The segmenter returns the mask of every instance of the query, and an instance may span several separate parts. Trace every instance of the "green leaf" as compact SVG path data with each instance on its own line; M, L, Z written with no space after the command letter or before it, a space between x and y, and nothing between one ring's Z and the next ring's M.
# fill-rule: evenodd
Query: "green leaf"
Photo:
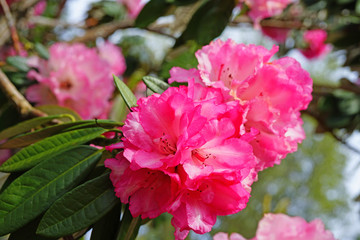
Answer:
M50 122L51 120L56 119L63 117L63 115L56 115L52 116L40 117L21 122L16 125L6 129L0 132L0 140L10 138L19 134L27 132L33 129L34 128L46 123Z
M36 166L19 177L10 184L0 196L0 236L14 231L23 226L35 218L45 210L58 198L78 184L91 170L95 166L101 155L101 150L87 146L81 146L72 148L67 151L52 157Z
M48 209L41 221L37 230L37 234L49 237L59 237L68 235L85 228L96 222L113 208L120 200L115 196L113 187L109 178L108 172L77 187L60 198Z
M42 44L38 42L36 42L34 48L35 46L35 49L41 58L46 59L46 60L49 59L49 53L47 48Z
M80 121L61 124L51 126L21 135L11 139L4 143L0 145L0 149L13 148L19 148L24 147L39 141L47 137L53 136L53 135L61 132L74 130L78 129L94 127L111 128L123 125L122 123L111 121L113 120L83 120L85 121Z
M357 0L356 2L355 11L357 15L360 15L360 0Z
M89 240L111 240L115 239L118 226L119 226L120 215L121 211L121 202L118 202L111 210L96 223L95 222L91 235L91 239Z
M62 151L66 150L75 145L78 145L89 141L97 137L106 131L105 129L97 127L93 128L81 129L63 133L47 138L41 141L27 147L21 150L14 155L0 166L0 171L7 172L23 171L28 169L36 165L40 162L46 159L54 157L53 154L56 154Z
M119 79L119 78L114 75L114 80L115 84L117 87L121 95L129 109L132 107L136 106L136 104L137 100L135 96L125 83Z
M75 119L76 120L82 120L78 113L69 108L63 107L56 105L40 105L42 106L37 106L36 108L49 115L67 114L68 114L72 115ZM63 121L70 120L68 119L60 119Z
M145 76L144 78L143 76L143 81L148 88L154 92L157 93L161 94L162 93L171 86L169 84L165 82L160 79L150 76Z
M231 16L233 8L235 7L235 0L207 0L199 8L195 13L189 22L186 29L183 33L178 39L175 46L178 46L189 40L194 40L198 43L202 45L208 44L212 40L220 35L227 25Z
M22 57L18 56L10 56L12 57L7 57L6 62L14 67L19 70L24 72L28 72L30 69L27 64L27 58Z
M122 220L121 221L120 229L118 234L116 240L135 240L136 237L141 224L141 220L140 216L133 218L129 210L129 206L127 205L126 205Z
M37 235L36 234L36 230L40 221L41 217L41 215L34 220L30 222L24 226L20 228L14 232L12 232L8 240L57 240L53 238L48 238Z
M192 4L198 1L199 0L167 0L167 2L171 3L177 6L182 6Z
M145 5L139 14L135 21L135 26L140 28L144 28L165 14L167 10L171 5L165 0L151 0Z
M2 185L0 191L0 195L14 180L20 176L21 176L22 173L10 173L12 174L8 175L5 181Z

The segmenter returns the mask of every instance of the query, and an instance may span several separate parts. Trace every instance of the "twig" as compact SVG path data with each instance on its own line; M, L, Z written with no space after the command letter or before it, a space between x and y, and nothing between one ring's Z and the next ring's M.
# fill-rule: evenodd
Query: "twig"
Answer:
M124 29L135 28L132 20L124 20L126 21L116 22L112 22L104 24L101 25L88 30L86 30L85 34L82 36L77 37L71 40L70 42L84 42L94 40L99 37L101 37L105 38L109 36L119 29ZM166 36L171 38L175 38L174 36L161 32L159 29L155 28L147 28L143 30L147 30L146 31L152 32Z
M56 19L40 16L32 16L29 20L29 22L33 24L47 26L51 27L55 27L60 26L66 28L72 27L81 28L85 28L85 26L80 24L74 24L68 23L64 21L58 20L60 19Z
M47 116L47 114L33 107L16 88L11 82L1 69L0 70L0 87L7 96L17 107L22 116L27 117L34 117Z
M15 21L11 13L8 5L6 1L7 0L0 0L1 5L3 10L4 11L8 27L9 27L15 50L16 50L17 54L20 54L23 50L22 46L20 42L19 37L17 33L15 25Z

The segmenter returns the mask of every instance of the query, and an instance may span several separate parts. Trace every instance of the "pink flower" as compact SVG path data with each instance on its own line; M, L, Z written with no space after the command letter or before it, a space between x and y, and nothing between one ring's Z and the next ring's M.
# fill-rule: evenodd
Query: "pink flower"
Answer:
M129 16L133 19L135 19L141 11L142 9L145 5L146 1L142 0L119 0L117 1L125 5L127 8Z
M309 59L312 59L317 58L323 56L327 54L331 51L331 45L329 44L325 44L325 43L327 36L327 32L321 29L317 29L315 30L309 30L305 32L303 37L306 44L308 44L308 47L304 49L300 50L303 55Z
M335 240L333 234L329 231L325 229L324 225L320 219L316 219L308 223L303 218L299 217L292 217L282 214L273 214L269 213L264 216L260 221L256 233L256 237L251 240L320 240ZM225 233L219 233L214 236L214 240L246 240L240 234L233 233L229 239Z
M229 238L227 233L220 232L216 234L215 234L213 238L213 240L247 240L244 237L237 233L232 233Z
M71 45L63 43L56 43L49 48L50 60L45 60L38 57L29 58L28 65L38 70L29 70L28 78L36 80L39 84L32 85L26 90L26 95L29 100L38 104L56 104L70 108L76 111L85 119L106 117L109 109L111 105L109 101L112 95L114 88L112 74L119 75L123 73L125 67L124 60L120 49L113 45L107 43L98 50L88 48L84 45L79 43Z
M36 16L42 15L46 8L47 4L46 0L42 0L38 2L34 7L34 13L32 13Z
M7 57L14 56L19 56L26 57L28 55L26 49L25 51L23 47L21 44L20 54L17 54L17 53L14 47L10 45L3 45L0 49L0 59L1 61L5 61Z
M239 2L244 2L249 6L250 10L248 14L249 16L254 22L256 28L259 28L260 26L259 24L262 19L275 16L280 15L285 8L291 3L296 2L296 0L242 0Z
M190 230L200 233L209 232L215 223L217 215L224 215L236 213L245 207L250 195L248 177L255 165L255 159L252 153L252 147L248 142L238 137L240 127L233 124L234 119L243 120L246 113L237 101L224 102L221 90L205 87L192 81L188 87L170 88L161 95L157 94L138 100L138 107L133 108L122 128L125 139L123 153L118 154L116 158L106 160L104 164L112 170L111 177L117 195L123 203L130 203L130 210L133 216L137 216L154 218L164 212L169 212L174 216L172 222L176 230L175 235L176 239L184 239Z
M279 43L285 43L286 40L289 34L290 30L291 29L286 28L274 27L261 27L261 32L262 30L263 34L269 37L275 41Z
M244 128L236 127L243 131L239 137L251 143L258 161L257 169L261 170L279 163L288 153L296 151L298 145L305 137L300 116L300 110L306 109L311 99L312 81L308 73L301 68L300 64L291 58L284 58L270 62L271 58L277 50L277 46L270 50L260 46L237 44L230 40L225 42L216 40L195 53L199 63L198 68L187 70L175 68L170 71L171 77L169 81L178 80L183 77L182 81L201 81L204 85L215 88L221 88L225 101L237 100L247 112L245 121L240 122ZM235 119L232 123L236 126L239 122Z
M11 157L11 150L7 149L0 149L0 166L9 158Z

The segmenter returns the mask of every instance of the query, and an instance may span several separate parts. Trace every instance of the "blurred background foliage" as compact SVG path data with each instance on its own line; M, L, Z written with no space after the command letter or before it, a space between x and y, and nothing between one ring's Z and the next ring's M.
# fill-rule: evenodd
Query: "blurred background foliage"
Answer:
M359 204L354 201L360 190L358 183L356 190L349 187L349 182L360 181L359 159L360 143L347 140L360 132L360 90L358 76L360 68L360 0L334 0L324 1L303 0L298 4L288 7L281 15L261 22L262 26L280 27L292 30L286 42L281 44L278 58L284 55L295 56L311 74L315 83L312 104L303 114L307 136L296 153L290 155L279 165L261 172L258 181L253 185L252 196L246 209L237 214L219 218L211 235L219 231L240 233L247 237L254 237L257 223L265 212L282 212L303 217L309 221L315 218L321 218L338 239L360 239ZM246 7L239 12L234 11L234 0L151 0L135 21L126 18L126 11L124 6L114 1L103 1L47 0L46 11L40 16L31 16L31 8L21 9L22 0L11 6L15 18L20 39L29 55L40 53L35 43L41 43L45 48L58 41L83 42L90 46L95 46L97 41L108 39L121 47L127 64L124 80L132 90L144 95L145 91L137 86L144 75L154 75L166 80L169 76L169 71L174 65L188 69L196 66L197 62L194 52L222 33L221 38L233 38L239 42L262 44L269 48L275 42L253 29L251 20L245 16ZM323 59L312 61L302 58L293 48L303 47L302 34L305 30L319 28L326 29L328 33L328 43L333 44L333 52ZM169 215L163 214L142 227L138 239L143 240L157 239L164 240L173 234ZM0 90L0 130L15 124L23 119L16 109ZM32 83L26 79L24 71L17 68L0 58L0 66L17 88L22 91ZM111 117L116 120L122 120L126 115L126 107L120 98L114 98L115 104ZM1 16L0 37L0 46L11 46L10 35ZM210 234L202 236L192 234L187 239L210 239Z

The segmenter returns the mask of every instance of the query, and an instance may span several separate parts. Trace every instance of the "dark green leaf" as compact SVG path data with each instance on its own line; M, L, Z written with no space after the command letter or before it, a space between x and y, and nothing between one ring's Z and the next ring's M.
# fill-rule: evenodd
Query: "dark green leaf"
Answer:
M356 3L355 11L357 15L360 15L360 0L357 0Z
M41 58L46 59L46 60L49 59L49 54L48 50L45 46L38 42L36 42L35 45L35 49Z
M114 75L114 80L115 84L117 87L121 95L129 109L132 107L136 106L136 104L137 100L135 96L125 83L119 79L119 78Z
M93 128L81 129L63 133L47 138L41 141L27 147L21 150L14 155L0 166L0 171L7 172L23 171L28 169L36 165L40 162L46 159L50 158L55 154L68 149L73 146L87 142L97 137L106 131L105 129L97 127Z
M140 28L144 28L165 14L167 10L171 5L165 0L150 0L144 7L140 13L135 21L135 26Z
M10 138L19 134L27 132L33 129L34 128L46 123L50 122L51 120L63 117L63 115L56 115L52 116L40 117L21 122L16 125L6 129L0 132L0 140Z
M167 0L168 3L171 3L177 6L182 6L192 4L198 1L199 0Z
M235 0L208 0L197 10L191 19L182 35L181 35L174 46L178 46L189 40L194 40L198 43L202 45L208 44L212 40L220 35L227 25L229 21L232 11L235 6Z
M54 201L76 185L88 174L98 161L102 151L88 146L81 146L72 148L67 151L52 157L36 166L19 177L10 184L0 196L0 236L14 231L23 226L35 218L50 206Z
M20 176L21 176L22 173L12 173L8 175L5 181L1 187L0 192L1 193L17 178Z
M119 240L135 240L136 237L141 224L141 218L139 217L133 218L129 210L128 205L126 205L122 220L121 221L120 229L119 231L116 239Z
M28 72L30 69L27 64L27 58L22 57L18 56L10 56L12 57L7 57L6 62L14 67L19 70L24 72Z
M154 92L157 93L161 94L162 93L171 86L167 83L157 78L150 76L146 76L142 78L147 87Z
M120 202L114 206L111 210L96 223L95 223L92 231L91 238L90 240L111 240L115 239L118 226L119 226L120 215L121 211L121 204Z
M41 217L42 216L38 217L34 220L30 222L24 226L12 233L11 234L9 238L9 240L53 240L57 240L53 238L48 238L37 235L36 234L36 230L40 221Z
M120 200L115 196L113 187L109 178L109 174L104 174L81 185L66 194L55 202L48 210L45 214L40 223L37 232L38 234L49 237L59 237L68 235L85 228L96 222L113 208Z

